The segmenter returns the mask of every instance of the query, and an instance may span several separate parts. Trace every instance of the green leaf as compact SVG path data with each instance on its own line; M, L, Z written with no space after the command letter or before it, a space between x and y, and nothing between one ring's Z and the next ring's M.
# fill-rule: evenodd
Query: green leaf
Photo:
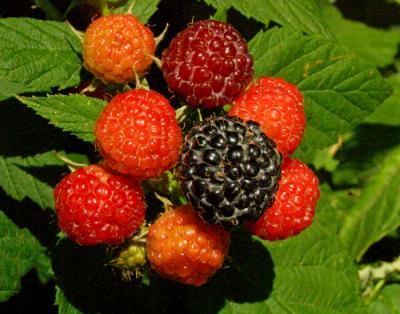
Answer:
M222 21L226 21L227 19L227 12L229 8L233 5L226 0L205 0L204 2L209 5L213 7L216 11L215 12L210 18L211 19ZM264 24L268 25L270 21L265 21Z
M57 286L56 287L56 291L55 304L58 305L58 313L61 314L78 314L83 313L80 311L69 302L66 298L62 290Z
M29 198L43 208L53 208L54 201L52 192L53 188L46 183L42 182L27 171L27 168L32 167L57 166L61 166L64 164L58 159L53 154L49 152L25 158L17 157L11 157L5 158L0 155L0 186L5 192L16 200L20 201L27 197Z
M6 158L7 162L19 166L28 168L29 167L34 167L57 166L62 166L64 165L63 161L58 158L57 157L54 152L47 152L39 154L33 156L21 157L10 157Z
M130 13L136 17L143 23L147 23L150 18L157 10L158 5L160 1L161 0L128 0L124 5L113 10L114 13Z
M341 243L336 235L335 214L329 203L327 193L323 193L318 205L318 210L313 225L298 236L281 241L269 242L260 240L255 237L249 239L249 235L243 232L233 232L229 256L231 261L227 268L208 284L190 291L189 305L192 313L227 313L231 314L242 313L303 313L307 314L318 313L355 313L363 309L358 295L358 275L353 262L346 249Z
M382 105L377 108L378 109L365 119L366 122L383 124L395 126L400 126L400 75L397 74L387 79L387 81L392 87L394 91L390 97L386 99Z
M311 34L317 34L327 38L332 38L331 34L324 24L323 20L319 14L319 9L315 4L314 0L282 0L278 1L272 0L205 0L206 3L213 6L221 15L221 10L226 10L232 7L239 11L248 18L252 18L267 25L273 20L279 24L296 30Z
M0 79L0 101L2 101L10 97L10 95L22 93L25 91L25 87L23 83L13 82L4 79Z
M336 156L340 163L336 169L332 174L333 183L338 186L363 187L379 168L388 153L400 143L400 127L396 127L378 124L365 124L363 123L351 132L338 152Z
M333 190L327 189L324 185L324 190L321 189L321 193L324 193L326 198L329 202L329 205L332 209L332 213L333 219L331 220L332 228L335 227L333 230L338 235L339 227L342 224L348 213L354 205L358 200L360 193L358 189Z
M275 275L274 288L267 302L273 313L354 313L361 308L358 292L358 275L352 260L347 251L338 239L335 232L335 214L329 204L329 199L322 193L314 223L310 228L302 232L299 236L279 242L270 242L266 243L274 262Z
M357 53L360 57L378 67L383 67L392 63L397 52L397 48L400 42L400 33L399 29L385 30L371 27L359 22L345 19L337 8L333 5L327 4L321 10L325 23L338 40L338 43Z
M368 314L400 314L400 284L392 284L384 287L375 300L370 303L368 307Z
M0 210L0 274L0 302L3 302L19 292L21 287L20 278L26 274L37 265L38 261L45 259L45 260L49 260L44 249L40 244L27 229L20 229Z
M54 274L52 268L50 259L48 255L46 254L41 254L37 259L35 264L35 268L38 276L39 281L43 284L54 278Z
M337 167L339 163L339 161L334 158L330 152L330 148L328 146L327 148L319 150L316 151L314 157L313 164L316 168L318 170L323 169L329 172L333 172Z
M106 103L106 101L81 95L50 95L46 97L18 97L19 100L26 105L36 111L36 113L50 121L50 123L64 130L72 133L85 141L94 142L95 138L93 132L95 123Z
M359 261L369 247L400 226L400 145L387 155L380 168L367 184L358 201L347 215L340 231L340 237L343 242L348 248L352 257Z
M53 87L58 87L62 89L73 86L78 84L80 80L81 60L78 55L81 49L81 43L78 37L66 23L50 21L44 21L27 18L2 18L0 22L0 80L14 87L9 91L1 89L0 99L9 97L14 93L48 91Z
M391 88L383 79L377 70L358 58L352 53L328 40L311 36L305 36L300 33L293 32L285 28L278 29L276 28L266 32L261 32L250 41L250 48L255 60L254 67L256 76L272 76L283 77L288 81L297 85L304 94L305 109L307 117L307 125L304 138L296 153L297 157L308 163L312 161L315 151L335 143L339 135L347 132L363 121L365 117L374 111L391 92Z

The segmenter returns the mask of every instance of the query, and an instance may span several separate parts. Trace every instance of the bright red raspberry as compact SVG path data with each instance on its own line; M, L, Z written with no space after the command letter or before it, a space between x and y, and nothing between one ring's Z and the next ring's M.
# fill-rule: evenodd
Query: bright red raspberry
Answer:
M202 20L191 25L176 36L162 55L162 69L164 77L172 91L185 99L188 104L194 107L214 108L219 107L231 102L245 88L252 78L253 72L253 60L248 51L247 44L239 32L231 25L220 21Z
M59 226L67 235L70 239L81 245L112 244L120 244L128 237L133 234L144 221L146 211L143 192L139 183L127 177L115 173L105 165L92 165L79 169L64 177L57 185L54 190L55 206Z
M230 235L222 226L216 225L208 224L201 219L191 205L184 205L166 211L150 226L147 241L147 256L153 270L162 277L180 282L186 284L199 286L207 282L210 277L223 265L225 258L227 254L230 240Z
M146 179L157 176L172 167L177 160L182 142L182 133L179 125L175 117L175 111L166 98L153 90L135 89L115 96L107 105L96 122L95 129L96 143L101 153L110 167L118 172L129 175L138 179Z
M237 116L246 122L250 120L257 122L260 124L265 134L274 140L277 145L279 151L286 156L292 154L301 142L306 124L306 117L303 104L303 96L296 86L287 82L281 78L261 77L251 84L239 97L234 100L233 106L228 114L231 116Z
M318 187L319 181L313 171L300 161L286 157L282 167L282 176L279 182L279 188L277 192L273 206L265 211L263 215L254 223L249 223L247 226L252 233L266 240L275 240L284 239L298 234L312 223L315 212L315 208L319 198L320 194Z
M154 54L156 46L152 31L133 16L129 14L113 14L115 15L103 16L93 21L89 26L86 32L83 45L83 56L84 66L97 77L108 83L123 83L131 81L135 79L135 71L138 76L142 76L152 63L153 59L150 57Z

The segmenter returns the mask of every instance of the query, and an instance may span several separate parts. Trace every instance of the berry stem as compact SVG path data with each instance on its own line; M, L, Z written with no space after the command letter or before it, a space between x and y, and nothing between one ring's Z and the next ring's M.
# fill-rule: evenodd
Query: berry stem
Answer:
M363 268L359 271L359 275L361 283L363 290L363 296L367 304L372 301L377 294L383 287L388 280L395 274L400 274L400 256L391 262L383 262L376 266L372 266L368 265Z
M200 123L201 121L202 123L203 119L202 114L200 109L198 108L197 110Z
M106 16L111 14L111 12L108 6L108 1L106 0L100 0L100 7L102 14L102 16Z
M155 195L157 199L158 199L163 203L164 207L166 210L174 205L173 204L167 197L165 197L162 196L156 192L154 192Z
M139 231L132 237L132 240L138 242L138 241L141 242L144 240L144 241L147 239L145 239L148 233L148 228L145 223L139 227Z
M150 87L148 81L144 78L140 79L136 72L136 71L133 70L135 74L135 87L139 89L144 89L148 91L150 90Z
M188 115L190 111L190 107L188 105L184 105L175 110L176 114L176 118L179 123L183 122L186 118Z
M72 26L72 23L71 25L68 21L66 22L67 24L70 28L74 35L78 38L81 43L83 43L84 39L84 32L79 31Z
M163 39L164 38L169 26L169 24L167 23L164 29L160 35L155 38L154 38L156 45L157 47L158 45Z
M131 14L133 14L133 9L136 3L136 0L134 0L128 8L126 12L126 13Z
M338 151L343 145L344 144L344 140L343 135L339 135L337 143L336 143L329 147L329 154L333 157L335 156Z
M102 85L102 81L98 80L97 78L93 78L93 79L88 86L86 86L81 92L80 90L80 94L84 95L85 93L92 92L96 91L97 88Z
M162 61L158 58L153 55L149 54L145 52L144 55L147 57L151 58L159 69L163 68L162 67Z
M148 187L163 204L167 206L171 206L173 204L186 204L187 202L184 196L181 194L178 183L176 179L171 171L167 170L162 175L155 178L150 179L146 181L144 187ZM170 198L165 197L162 195L168 195Z
M58 152L55 151L53 152L56 157L57 158L65 163L71 172L72 172L79 168L85 167L88 165L83 163L78 163L73 161L67 157Z

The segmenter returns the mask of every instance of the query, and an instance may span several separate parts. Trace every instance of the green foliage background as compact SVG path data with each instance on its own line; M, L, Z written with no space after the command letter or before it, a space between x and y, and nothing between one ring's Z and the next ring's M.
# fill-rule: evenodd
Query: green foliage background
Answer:
M35 271L40 283L54 286L54 311L61 313L140 313L144 312L229 313L400 313L400 232L400 81L398 51L400 36L398 24L384 30L345 18L331 0L212 0L185 2L186 8L177 1L141 0L131 1L109 1L115 13L130 10L144 22L162 30L161 20L172 24L164 44L180 29L173 24L175 15L185 15L186 22L209 17L230 22L246 35L254 61L255 76L279 76L297 85L303 91L308 124L303 141L294 156L309 164L317 173L320 179L321 196L313 225L297 237L277 242L262 241L240 230L234 232L230 257L225 269L200 288L187 287L161 279L148 272L141 282L122 283L117 274L107 267L106 248L80 248L59 235L53 211L52 188L69 170L60 155L83 164L100 160L94 148L93 126L106 101L77 93L73 88L91 76L81 67L81 34L64 21L68 16L49 0L31 1L47 18L0 18L0 218L0 301L6 305L21 291L21 278ZM153 68L147 78L151 87L168 94L158 69ZM152 195L147 196L155 214L160 205ZM67 13L82 5L85 1L71 1ZM392 245L383 253L378 249L388 243ZM172 14L166 16L166 5Z

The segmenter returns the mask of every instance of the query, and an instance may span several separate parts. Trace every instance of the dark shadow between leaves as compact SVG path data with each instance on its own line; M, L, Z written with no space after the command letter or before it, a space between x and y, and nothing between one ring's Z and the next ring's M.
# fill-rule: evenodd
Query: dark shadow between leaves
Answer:
M65 166L55 166L33 167L28 167L18 166L18 168L19 168L32 176L36 179L47 184L52 187L54 187L60 182L63 177L70 173L70 170Z
M362 0L355 1L339 0L335 4L344 14L346 18L359 21L375 27L382 28L387 28L393 25L397 25L400 18L400 8L395 2L391 1Z
M223 308L226 302L243 303L251 303L262 302L268 298L272 290L274 277L273 262L268 250L259 241L255 241L246 230L240 229L232 233L231 245L229 255L229 259L225 267L221 270L211 279L209 283L199 288L189 288L188 299L188 312L193 313L216 313Z
M370 159L384 151L400 144L400 127L397 127L379 124L361 124L355 129L353 138L348 141L344 146L343 149L338 152L338 157L341 159L354 159L359 160Z
M157 280L152 280L151 275L149 278L150 283L145 285L138 280L133 280L129 282L123 281L120 274L113 270L108 264L109 263L107 251L107 247L103 246L84 247L76 244L67 239L62 239L57 245L51 254L52 264L57 285L61 288L65 296L71 304L83 312L90 313L166 313L169 303L167 291L168 282Z
M16 156L25 157L45 152L56 150L60 150L78 152L84 153L90 156L94 155L93 144L84 142L76 137L65 132L49 124L48 120L36 115L34 111L28 108L16 99L11 98L7 100L0 102L0 132L1 136L0 151L0 155L6 157L12 157Z
M262 30L265 30L266 26L262 23L255 20L255 19L246 17L240 12L234 8L230 8L227 12L227 22L232 24L241 34L247 41L251 40L256 34Z
M164 209L163 207L163 203L158 199L153 191L149 190L147 190L145 196L145 201L147 206L146 215L146 222L151 223L156 220Z
M59 230L53 212L49 209L43 209L31 200L26 198L20 202L15 200L9 196L1 189L0 190L1 209L19 228L27 228L38 240L41 244L47 248L52 247L56 242L57 237L56 236Z
M385 237L378 242L372 245L364 255L362 259L362 263L369 264L378 262L383 261L391 262L396 259L396 257L400 256L400 228L398 228L396 232L391 236Z
M40 180L40 181L45 183L52 187L55 187L61 180L64 176L70 173L70 172L66 166L54 166L34 167L30 167L18 166L19 168L32 176L36 179Z
M32 270L21 278L21 291L17 294L13 296L6 302L0 304L0 313L15 314L36 313L57 314L57 308L54 304L54 282L50 281L45 284L41 284L35 270Z

